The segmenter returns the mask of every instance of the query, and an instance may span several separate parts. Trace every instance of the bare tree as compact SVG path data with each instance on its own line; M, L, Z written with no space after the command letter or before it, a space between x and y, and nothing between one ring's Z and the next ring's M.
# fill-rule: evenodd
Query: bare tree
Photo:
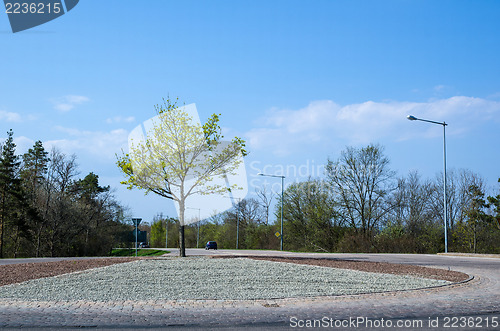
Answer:
M334 250L339 240L339 231L342 220L337 217L336 206L331 192L322 180L317 180L310 179L307 181L291 184L285 189L283 205L284 217L286 219L284 232L286 236L289 249L309 250L330 252ZM280 215L281 209L281 204L277 205L276 216Z
M448 221L448 226L451 230L455 229L456 224L466 221L467 213L465 206L470 206L471 198L469 192L469 188L472 186L478 187L482 192L485 192L485 181L481 176L469 170L462 169L458 170L453 169L447 172L447 209L448 213L447 217ZM433 206L436 217L440 217L443 221L443 195L440 193L443 192L443 187L442 174L437 174L435 184L436 189L433 198Z
M267 192L266 186L263 186L261 189L257 188L255 190L257 196L258 202L261 206L263 215L263 219L265 219L265 224L267 225L269 224L269 220L270 208L272 203L273 197L273 193L271 192Z
M410 234L415 235L419 234L424 224L432 220L434 216L432 208L432 198L436 189L434 184L430 180L422 181L420 174L416 171L411 171L407 177L398 179L398 185L392 196L391 204L393 208L387 220L392 224L395 224L405 228Z
M371 145L361 148L347 147L336 161L329 160L326 167L327 177L337 201L341 217L354 229L361 232L368 239L375 228L382 219L391 209L388 203L388 195L395 187L394 180L394 172L389 169L389 160L383 153L382 147L377 145Z
M74 179L79 173L75 154L68 156L55 148L52 148L50 155L50 159L47 176L47 180L44 187L46 196L44 217L46 221L46 228L48 235L47 241L49 246L50 256L54 256L58 245L61 240L68 239L65 236L69 235L68 230L74 230L68 226L77 215L77 211L72 203L68 189ZM40 242L40 236L37 241Z

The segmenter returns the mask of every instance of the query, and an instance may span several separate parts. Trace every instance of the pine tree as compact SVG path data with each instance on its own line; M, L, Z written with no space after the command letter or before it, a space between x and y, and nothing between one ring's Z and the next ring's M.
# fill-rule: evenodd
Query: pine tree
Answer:
M0 158L0 258L3 258L4 254L6 227L18 211L15 210L16 203L19 199L21 189L20 185L19 172L20 164L19 157L15 155L15 150L16 146L13 140L13 132L12 129L7 132L8 136L2 147Z
M23 155L23 170L21 171L21 175L25 183L25 185L32 193L36 192L38 186L43 179L47 171L47 166L49 161L48 154L45 150L43 146L41 141L36 141L32 149L31 147L28 152Z
M36 141L34 145L22 157L23 161L21 173L22 182L26 195L27 214L25 214L28 224L24 229L31 238L30 239L36 238L36 244L31 240L29 240L30 244L35 246L36 256L38 256L39 250L41 232L46 224L46 220L43 216L46 203L43 202L43 197L42 188L47 174L49 161L48 152L45 150L41 141Z
M490 206L493 210L492 220L494 223L498 228L500 231L500 194L499 194L495 196L490 196L488 197L488 201ZM500 177L498 180L499 184L500 182Z

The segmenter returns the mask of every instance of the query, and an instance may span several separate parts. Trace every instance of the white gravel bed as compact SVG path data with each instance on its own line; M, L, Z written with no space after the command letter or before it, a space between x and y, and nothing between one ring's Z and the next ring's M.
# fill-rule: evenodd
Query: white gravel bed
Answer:
M136 300L181 300L194 299L235 300L269 299L341 295L412 289L449 284L451 282L404 276L370 273L350 270L239 258L227 259L214 259L198 257L168 258L154 260L146 260L109 266L71 274L33 280L22 283L0 287L0 298L11 299L43 301L72 301L76 300L97 301Z

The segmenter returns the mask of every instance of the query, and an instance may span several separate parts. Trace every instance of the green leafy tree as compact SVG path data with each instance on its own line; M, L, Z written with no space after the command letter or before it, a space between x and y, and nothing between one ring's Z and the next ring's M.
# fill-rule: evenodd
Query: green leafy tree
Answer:
M157 119L147 134L145 141L133 142L129 149L129 153L118 158L117 164L127 179L121 183L131 189L136 187L172 200L178 204L179 210L179 228L180 256L185 256L185 240L184 235L186 199L190 196L197 194L221 194L237 187L228 188L222 185L211 185L211 180L216 177L221 177L233 172L239 164L237 160L240 155L246 155L244 140L235 137L227 146L221 143L222 136L219 124L219 115L213 114L204 125L195 124L188 114L174 102L167 99L163 104L155 107L158 114Z
M151 247L164 247L165 245L165 239L166 233L165 229L164 222L163 220L158 220L153 223L151 227L150 242Z
M343 234L341 222L336 212L333 197L326 183L320 180L308 180L308 181L292 184L287 187L284 193L283 209L284 211L284 238L285 244L289 249L296 250L317 251L330 252L334 251L337 244ZM281 201L277 205L276 217L279 219L281 214Z

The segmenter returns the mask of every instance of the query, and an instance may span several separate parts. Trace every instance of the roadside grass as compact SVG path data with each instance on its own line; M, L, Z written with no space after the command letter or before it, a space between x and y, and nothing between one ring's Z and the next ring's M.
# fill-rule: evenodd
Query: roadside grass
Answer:
M135 256L137 250L133 249L113 249L110 255L110 256L119 257L124 257ZM137 252L137 256L158 256L169 253L169 251L158 250L152 249L138 249Z

